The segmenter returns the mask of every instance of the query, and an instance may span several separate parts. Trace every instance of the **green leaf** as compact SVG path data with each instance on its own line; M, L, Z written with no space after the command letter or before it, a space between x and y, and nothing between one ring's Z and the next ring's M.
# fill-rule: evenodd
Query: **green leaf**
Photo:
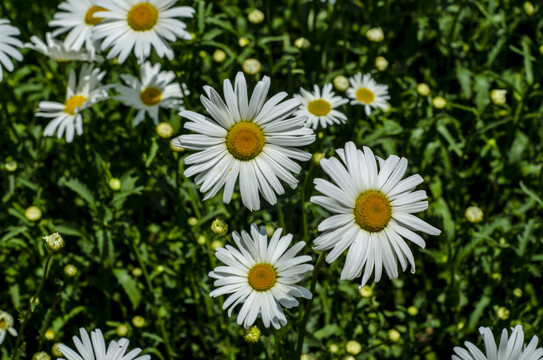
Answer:
M140 302L142 297L141 293L137 287L137 283L129 274L125 269L114 269L113 272L120 284L123 288L125 292L128 296L132 304L132 308L135 309L137 308Z
M96 201L94 196L87 186L83 184L77 179L67 179L63 177L58 181L58 185L62 186L66 186L79 195L93 208L95 208L95 203Z
M532 84L534 80L533 71L532 58L530 50L530 46L532 42L530 38L528 36L524 35L521 40L521 44L524 58L524 65L526 80L528 84Z
M520 187L523 192L536 201L539 205L543 206L543 201L535 192L530 189L521 181L520 182Z

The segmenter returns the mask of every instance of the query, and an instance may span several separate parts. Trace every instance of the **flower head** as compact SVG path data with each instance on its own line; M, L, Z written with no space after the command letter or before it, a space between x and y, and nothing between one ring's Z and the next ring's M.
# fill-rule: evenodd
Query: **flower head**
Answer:
M173 141L175 146L200 151L185 158L186 169L184 175L188 177L196 175L195 182L201 186L200 191L207 192L204 200L214 196L224 187L223 202L229 203L231 199L238 179L243 204L252 211L260 208L259 191L270 204L276 204L276 194L283 194L284 190L279 179L288 183L292 188L296 188L298 180L290 173L298 173L302 168L293 160L308 161L312 155L296 148L313 142L316 138L312 130L304 126L305 117L287 118L299 108L300 102L297 98L280 103L288 94L282 92L265 101L270 85L270 79L266 76L257 84L249 101L245 76L241 72L237 74L234 87L228 79L224 81L225 103L214 89L208 86L204 87L207 96L201 96L201 101L212 119L191 111L182 111L180 115L188 119L184 127L199 134L181 135Z
M46 42L45 42L35 35L30 38L31 43L26 43L25 47L35 50L52 59L59 62L68 61L92 61L96 60L100 61L103 60L103 56L95 55L94 51L75 50L67 46L66 43L54 38L50 32L46 32Z
M20 31L15 27L11 25L8 20L0 19L0 82L3 78L3 66L10 72L14 70L14 66L10 58L10 57L20 61L23 59L22 54L16 49L23 47L23 43L14 36L20 35Z
M58 232L56 232L48 236L44 236L43 238L45 241L48 247L51 251L57 251L61 249L64 245L64 241L63 239Z
M322 90L316 85L314 85L314 91L311 93L302 88L300 90L300 95L296 94L293 96L301 101L301 107L295 112L294 116L307 116L306 125L316 130L319 125L325 129L328 125L346 123L347 117L342 113L335 109L342 105L350 101L340 96L336 96L332 90L332 84L325 84Z
M388 92L388 86L377 84L370 74L363 75L360 73L349 79L351 87L347 89L347 94L351 99L351 105L363 105L366 113L369 117L372 108L377 108L386 109L388 106L386 100L390 99Z
M6 334L6 332L9 332L12 336L16 337L18 334L15 328L14 327L14 321L12 316L8 313L4 311L0 310L0 344L2 344L5 338Z
M280 305L289 308L299 305L296 297L312 298L311 293L306 289L295 284L303 279L304 274L313 269L313 265L305 263L312 260L309 255L295 256L305 246L305 242L298 242L287 251L288 247L292 240L292 234L281 236L282 228L276 229L269 242L265 227L259 228L252 223L250 233L242 231L241 235L233 231L232 236L237 247L227 245L216 250L216 257L226 265L214 269L209 276L217 280L213 284L218 287L209 294L213 297L227 294L231 294L223 304L223 309L229 308L227 315L231 316L233 309L239 304L243 304L237 319L238 324L248 328L256 321L257 317L261 317L265 327L273 326L276 330L287 323L286 317Z
M320 205L335 215L321 222L318 227L322 234L313 241L317 250L331 250L326 259L330 264L348 249L346 261L341 275L341 279L355 279L363 274L361 286L365 285L373 271L376 282L380 280L383 267L390 278L398 277L397 260L405 271L409 261L413 273L415 269L414 258L404 238L422 247L426 246L423 238L411 230L417 230L433 235L439 235L440 231L412 214L426 209L428 205L426 193L421 190L413 191L423 180L420 175L413 175L401 181L407 167L407 160L394 155L385 160L378 158L380 170L378 170L375 156L369 148L358 150L352 142L348 142L343 149L335 150L339 158L322 159L320 165L336 184L320 178L315 179L315 189L324 195L311 197L311 202Z

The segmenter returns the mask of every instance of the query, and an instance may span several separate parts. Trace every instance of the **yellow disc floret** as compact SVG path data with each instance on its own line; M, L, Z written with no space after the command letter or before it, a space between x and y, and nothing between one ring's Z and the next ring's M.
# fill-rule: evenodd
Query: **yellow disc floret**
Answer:
M392 211L390 202L384 194L376 190L368 190L359 195L355 202L354 213L356 223L363 229L369 232L378 232L384 229L388 224L392 215Z
M277 280L277 273L275 269L272 265L264 263L256 264L250 269L248 275L248 283L254 290L259 291L268 291L276 284Z
M317 99L308 103L308 111L311 113L316 116L323 116L327 115L330 111L331 110L331 106L329 102L325 100L321 99Z
M226 145L229 152L237 159L247 161L253 159L262 151L265 144L265 138L263 133L259 126L251 122L239 122L231 127L228 131L226 138Z
M161 100L162 93L160 89L153 87L148 87L141 91L140 94L140 99L144 105L152 106L158 104Z
M141 3L136 5L129 11L127 19L129 25L133 30L138 31L146 31L150 30L154 27L158 20L158 12L156 8L152 5L148 3Z
M94 5L89 8L85 14L85 23L88 25L95 25L101 22L104 18L96 17L93 15L97 12L103 11L107 11L108 10L104 8L99 6Z
M370 90L366 88L359 88L356 92L356 96L357 100L366 104L369 104L373 102L375 98L375 94Z
M75 110L83 105L87 99L85 96L79 95L75 95L65 101L65 105L64 112L69 114L71 115L75 115Z

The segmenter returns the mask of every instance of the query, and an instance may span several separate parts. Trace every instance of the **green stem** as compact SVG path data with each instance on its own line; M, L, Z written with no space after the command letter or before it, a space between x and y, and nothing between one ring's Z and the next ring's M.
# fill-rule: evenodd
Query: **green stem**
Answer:
M304 340L305 335L306 327L309 317L312 308L317 279L320 268L325 258L325 252L321 252L317 260L313 273L310 287L310 291L313 296L307 302L305 306L304 315L300 324L299 328L297 344L296 351L294 359L300 359Z
M309 182L310 176L314 165L313 161L312 161L309 169L306 174L304 182L302 189L301 198L302 223L303 229L303 239L306 243L309 239L308 235L308 231L307 216L305 207L306 197L306 192L307 186Z
M54 254L53 252L50 252L48 256L45 264L44 271L37 290L34 296L30 300L29 306L25 314L24 319L19 332L15 346L13 360L20 360L20 351L19 347L24 337L24 330L29 320L32 309L32 303L36 301L42 289L47 276L48 267Z
M254 355L254 351L253 344L251 343L249 343L249 352L250 360L254 360L255 359Z
M287 358L285 352L284 347L281 346L281 336L278 330L274 328L273 329L274 336L275 342L275 349L274 354L276 359L282 359L286 360Z
M284 233L286 233L286 229L284 217L280 203L279 199L277 202L277 209L279 221L280 226L283 230Z

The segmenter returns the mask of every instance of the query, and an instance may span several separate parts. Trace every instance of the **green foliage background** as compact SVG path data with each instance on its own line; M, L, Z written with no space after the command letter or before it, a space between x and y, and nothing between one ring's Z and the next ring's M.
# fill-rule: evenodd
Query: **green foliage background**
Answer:
M543 335L543 297L541 291L543 176L542 76L543 8L536 4L533 16L525 13L522 1L433 1L425 0L306 2L308 1L184 1L179 4L194 6L197 14L186 22L195 39L172 44L177 57L172 62L154 57L166 69L172 69L191 92L185 100L186 108L203 113L199 100L204 84L220 89L223 79L233 79L245 59L252 57L262 61L262 73L247 77L252 85L264 75L272 77L271 94L285 90L291 95L314 84L324 85L340 74L372 73L378 82L390 86L391 108L365 117L362 107L344 105L348 124L319 130L317 141L306 150L330 155L347 141L371 147L382 158L394 153L409 159L408 174L420 173L426 181L421 187L429 193L430 208L420 217L442 230L442 236L427 238L426 250L412 248L418 265L416 274L402 273L397 280L384 279L372 285L373 295L367 299L358 293L358 281L339 281L344 258L323 268L319 278L303 351L317 359L343 359L347 340L359 340L364 350L355 359L447 359L465 340L481 345L478 326L491 326L495 335L515 324L522 324L527 337ZM262 210L250 213L237 198L226 206L219 195L203 203L196 184L183 176L183 160L190 152L172 152L168 139L159 138L149 117L135 129L131 122L136 113L111 98L84 112L84 134L71 143L43 136L44 120L34 116L39 100L63 101L69 68L79 68L81 63L57 63L31 50L24 50L25 58L0 84L1 163L17 162L16 171L1 167L0 256L0 308L16 317L17 329L42 276L47 250L41 236L60 231L67 246L54 256L46 282L24 331L22 347L28 360L36 351L50 352L55 341L72 346L71 336L78 334L78 327L103 329L107 340L116 339L119 325L125 324L132 347L139 346L154 359L225 359L248 358L249 348L243 339L243 329L221 309L222 300L208 297L213 285L207 274L216 266L210 224L215 217L225 219L231 232L249 228L250 223L283 227L299 241L304 240L302 210L307 214L308 228L306 254L319 255L310 248L320 222L329 214L309 202L314 177L327 177L318 165L307 161L298 177L301 186L279 198L279 207L264 203ZM58 2L41 0L27 1L1 0L0 14L23 32L20 38L26 43L33 34L43 38ZM303 305L290 311L289 324L277 334L265 329L262 341L253 347L258 359L291 358ZM108 84L119 83L120 73L137 74L137 63L132 57L124 64L102 63ZM472 224L463 216L466 207L477 204L485 213L482 223ZM176 135L183 133L182 120L175 112L162 111L162 120L172 124ZM507 102L503 107L493 104L488 93L495 88L507 89ZM367 29L379 26L385 31L385 41L373 44L365 36ZM2 359L10 359L16 339L9 336L0 348ZM36 223L25 218L25 209L34 204L44 212ZM247 14L257 7L267 16L261 24L248 23ZM416 84L426 82L432 90L428 98L417 94ZM390 64L384 72L375 69L375 57L384 56ZM293 45L298 37L308 38L312 47L302 51ZM433 108L431 99L442 95L448 102L444 109ZM211 55L217 48L226 52L226 60L218 64ZM117 192L107 186L110 178L120 178L123 187ZM78 268L76 277L67 277L62 269L70 263ZM399 330L402 339L395 343L386 336L389 329ZM146 319L143 328L132 325L134 315ZM240 36L251 40L247 47L238 46ZM54 331L53 341L43 337L48 328ZM338 344L339 352L332 355L328 346ZM408 314L407 307L416 306L418 315ZM197 218L197 225L188 225L189 216ZM196 241L204 235L204 246Z

